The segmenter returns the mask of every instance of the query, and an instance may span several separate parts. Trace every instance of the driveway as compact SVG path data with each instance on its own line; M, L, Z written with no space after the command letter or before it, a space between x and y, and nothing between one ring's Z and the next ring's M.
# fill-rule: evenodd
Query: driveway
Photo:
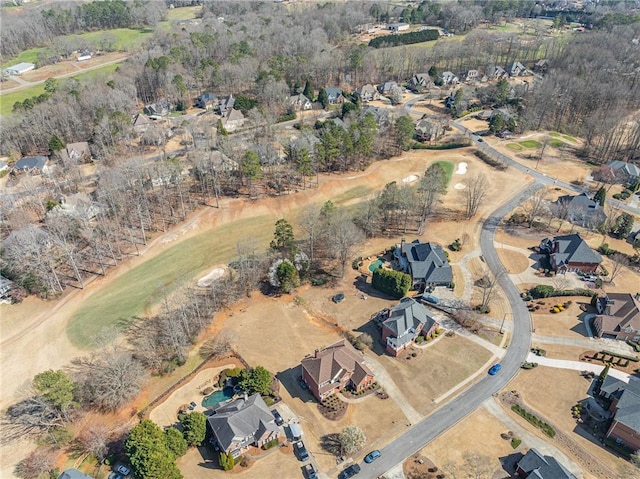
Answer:
M605 366L584 362L548 358L538 356L530 352L527 357L527 361L531 362L535 362L542 366L580 371L589 371L599 375ZM608 375L627 383L631 380L638 380L638 379L628 374L613 368L610 368Z

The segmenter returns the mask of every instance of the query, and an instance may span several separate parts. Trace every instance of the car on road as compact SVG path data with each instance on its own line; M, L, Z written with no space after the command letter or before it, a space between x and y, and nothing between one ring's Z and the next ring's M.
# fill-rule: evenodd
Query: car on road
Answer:
M307 478L308 479L317 479L318 477L317 473L313 465L311 464L307 464L309 465L304 466L305 474Z
M284 424L284 421L282 417L279 412L275 409L271 411L275 421L276 425L280 426Z
M348 479L355 475L359 473L361 469L359 465L357 464L353 464L341 472L338 476L339 479Z
M484 140L482 138L478 137L475 139L479 142L483 142Z
M300 461L305 461L309 459L309 455L307 450L303 442L301 441L298 442L294 444L294 448L296 455Z
M500 365L499 363L494 365L489 369L488 374L494 376L492 375L496 375L501 369L501 363Z
M381 456L381 452L379 450L375 450L373 451L372 451L364 457L364 462L367 463L371 463Z
M115 469L116 471L124 476L126 476L130 474L130 468L122 464L119 464Z

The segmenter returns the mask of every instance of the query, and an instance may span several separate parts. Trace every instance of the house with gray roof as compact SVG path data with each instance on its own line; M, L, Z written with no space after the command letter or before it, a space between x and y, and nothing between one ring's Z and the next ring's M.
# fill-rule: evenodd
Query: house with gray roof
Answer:
M446 71L441 73L439 77L442 82L443 85L450 85L459 83L459 78L455 74L450 71Z
M518 61L516 61L510 65L509 72L510 76L514 77L524 75L526 72L526 68L523 64Z
M29 174L39 174L44 173L48 171L48 158L44 156L30 156L28 157L24 157L16 162L13 167L12 172L14 174L26 173Z
M579 234L570 234L572 235L557 236L552 239L546 238L542 240L539 249L541 253L549 255L549 261L552 269L557 273L565 273L568 271L581 271L585 273L595 273L602 260L601 255L590 248L586 242L581 238Z
M393 116L390 110L386 108L377 107L375 106L368 105L360 109L360 118L364 118L368 114L372 114L376 122L377 128L382 129L391 126L393 122Z
M394 250L394 258L396 259L401 270L411 275L414 288L419 289L424 287L429 288L436 286L449 286L453 280L452 270L442 246L432 243L423 243L416 239L412 243L407 243L403 238L401 242Z
M422 335L426 337L432 334L437 329L438 324L422 304L409 297L405 297L400 300L400 302L389 310L388 317L382 321L382 341L385 343L387 352L393 356L398 356L400 353L413 344L418 336Z
M561 219L566 220L575 225L587 228L594 229L601 225L607 218L607 217L601 205L592 199L586 193L582 193L578 195L565 195L561 196L552 204L550 209L554 215Z
M218 106L218 113L223 116L228 112L234 108L235 103L235 99L232 94L227 97L220 99Z
M377 100L380 98L380 94L374 86L370 84L366 84L356 90L356 95L360 98L361 102L367 102Z
M610 401L609 411L613 413L613 419L607 430L606 437L635 451L640 449L640 380L633 378L627 383L607 375L601 386L599 394L603 397Z
M306 356L301 362L302 377L311 391L318 400L322 401L329 396L345 388L349 388L357 392L365 389L374 383L374 374L365 363L362 353L358 352L347 340L343 339L322 349L316 350L314 354Z
M306 111L307 110L311 110L313 106L312 102L303 94L301 93L296 95L290 96L287 102L289 106L298 111L302 110Z
M93 479L92 476L85 474L78 470L74 468L70 469L68 469L62 472L62 474L57 478L60 479Z
M420 93L429 88L433 87L434 83L428 73L417 73L411 78L408 83L408 89L416 93Z
M378 85L378 91L381 95L385 96L389 95L392 90L399 85L394 81L387 81Z
M210 92L206 92L196 97L194 104L197 108L199 108L207 110L216 108L218 104L218 96Z
M246 452L250 446L262 447L265 443L278 438L281 434L274 417L259 394L248 397L239 398L216 408L213 414L207 418L208 427L212 433L213 439L220 450L236 458Z
M344 98L341 88L330 87L329 88L325 88L325 91L327 95L329 103L332 104L339 104L344 102Z
M223 115L222 113L221 121L223 126L229 133L244 125L245 117L240 110L232 108L228 110L227 109Z
M606 163L606 166L619 173L630 180L634 181L640 178L640 168L636 164L618 160L617 160Z
M570 472L559 462L554 457L543 455L534 448L530 448L527 452L516 465L516 473L520 478L543 479L577 479L575 475Z
M594 318L593 322L597 337L627 341L631 340L636 342L640 341L640 294L618 293L609 293L597 303L598 315Z
M143 110L143 114L155 117L162 117L167 116L170 112L172 107L168 100L162 99L154 103L148 104L144 106Z

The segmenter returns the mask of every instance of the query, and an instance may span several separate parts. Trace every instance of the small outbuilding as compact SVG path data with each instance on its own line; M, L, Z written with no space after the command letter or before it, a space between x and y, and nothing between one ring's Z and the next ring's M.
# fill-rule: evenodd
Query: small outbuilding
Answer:
M9 67L4 70L5 75L20 75L27 72L35 69L35 64L23 62Z

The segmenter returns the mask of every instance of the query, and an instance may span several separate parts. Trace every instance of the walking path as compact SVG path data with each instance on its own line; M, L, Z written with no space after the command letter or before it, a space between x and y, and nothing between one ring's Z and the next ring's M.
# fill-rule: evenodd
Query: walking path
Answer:
M411 424L419 423L423 418L423 417L418 411L413 408L382 365L375 359L370 354L365 357L365 362L374 374L376 380L382 387L389 397L394 400Z
M529 447L534 448L544 455L553 456L571 472L579 478L583 477L582 471L580 467L562 452L548 442L531 433L508 415L502 407L496 398L488 398L482 405L483 408L501 422Z
M530 353L527 357L527 362L535 362L542 366L581 371L589 371L599 375L605 366L584 362L546 358ZM635 377L614 368L610 368L608 375L627 383L631 380L637 380Z

